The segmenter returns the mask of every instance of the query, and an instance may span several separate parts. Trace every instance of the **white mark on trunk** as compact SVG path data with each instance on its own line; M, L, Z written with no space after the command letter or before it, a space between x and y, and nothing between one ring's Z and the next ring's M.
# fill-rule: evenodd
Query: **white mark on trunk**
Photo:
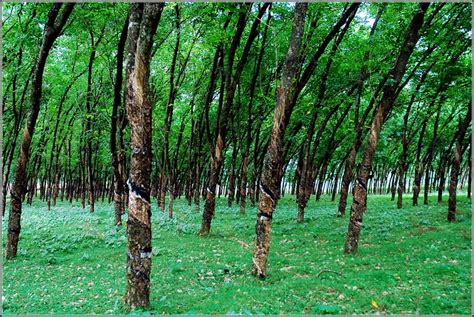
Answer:
M150 252L146 252L140 251L140 258L150 258L152 257L152 253Z
M143 197L138 193L132 189L130 181L128 178L127 183L129 190L130 195L130 200L134 200L139 199L143 201L144 203L149 204L149 202Z

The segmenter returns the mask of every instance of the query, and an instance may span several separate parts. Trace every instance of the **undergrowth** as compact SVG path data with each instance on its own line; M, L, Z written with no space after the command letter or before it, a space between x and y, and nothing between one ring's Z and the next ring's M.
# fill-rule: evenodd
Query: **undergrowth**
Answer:
M348 215L342 218L335 217L337 204L324 195L319 203L312 200L307 206L305 223L297 224L295 198L287 196L280 200L274 218L267 280L260 280L250 275L255 231L256 208L248 208L246 215L240 215L238 205L228 209L226 199L218 199L210 237L197 237L202 215L194 206L189 207L184 199L175 201L175 218L170 219L153 205L153 260L151 294L151 310L130 312L136 314L162 313L177 314L373 314L379 313L402 314L471 314L471 220L470 201L459 194L457 221L451 224L446 221L447 203L438 204L433 196L429 205L413 206L407 196L404 209L398 210L388 196L369 196L360 242L358 255L352 256L342 254L347 229ZM3 260L4 314L44 313L83 314L97 313L116 314L130 313L122 306L125 287L126 230L113 227L113 204L98 203L92 215L75 201L72 205L62 203L48 211L44 203L36 200L32 206L24 206L18 257L10 261ZM7 213L3 219L3 248L6 240Z

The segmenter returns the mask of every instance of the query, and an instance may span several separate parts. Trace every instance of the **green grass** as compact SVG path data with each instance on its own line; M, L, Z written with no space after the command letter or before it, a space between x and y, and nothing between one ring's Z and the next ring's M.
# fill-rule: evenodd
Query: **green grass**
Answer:
M335 218L336 204L325 197L317 204L312 197L306 212L306 220L302 225L296 222L296 206L294 197L283 197L274 216L268 278L263 281L250 275L255 227L255 208L249 208L246 215L239 215L238 205L227 209L225 198L219 199L211 235L205 238L195 235L200 228L201 214L181 200L175 203L175 219L170 220L153 205L153 257L151 301L152 311L133 313L280 314L373 314L377 313L471 314L471 204L463 195L459 195L457 223L446 222L447 203L436 204L434 195L429 206L410 207L411 199L406 198L406 208L398 210L388 196L370 196L357 256L342 254L349 217ZM124 228L117 230L113 227L113 206L99 203L94 214L80 208L77 202L71 206L61 203L48 212L43 203L35 201L32 206L25 206L22 219L22 230L18 258L7 262L3 259L4 314L47 313L127 313L122 304L125 283L126 237ZM5 244L7 214L3 224L3 239ZM343 275L336 274L322 270L333 270Z

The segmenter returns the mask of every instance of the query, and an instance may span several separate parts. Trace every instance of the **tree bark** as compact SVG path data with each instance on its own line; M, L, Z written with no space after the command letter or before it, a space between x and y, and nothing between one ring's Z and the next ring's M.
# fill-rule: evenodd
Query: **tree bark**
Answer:
M428 151L425 163L425 167L424 190L424 205L428 205L429 182L430 178L431 166L434 154L435 148L437 144L438 132L438 126L441 109L438 109L433 128L434 130L433 134L433 138L429 148Z
M241 57L236 67L235 74L233 68L235 55L245 27L247 16L246 12L240 12L236 27L236 31L233 37L227 58L226 80L225 87L225 103L220 113L217 128L217 135L215 144L211 154L210 171L209 181L207 187L205 206L203 214L201 229L199 234L203 236L210 234L211 221L215 212L215 194L223 159L222 153L224 148L227 131L228 120L232 107L237 85L240 79L244 67L247 62L252 44L258 33L258 27L264 14L270 3L265 3L259 10L256 18L253 23L248 37L243 49ZM248 9L252 8L249 5Z
M118 116L119 108L121 108L123 77L123 67L124 53L127 36L129 20L128 15L123 27L121 33L117 47L117 59L115 80L114 87L114 97L111 120L110 144L113 175L113 184L114 216L114 224L118 226L122 226L122 215L124 212L125 204L123 192L124 182L124 172L121 168L120 163L120 156L123 149L121 147L117 148L117 138Z
M304 210L310 197L311 191L310 189L313 184L313 178L311 176L315 154L321 137L326 125L333 114L335 114L341 104L336 105L327 115L319 129L312 150L311 147L311 141L313 137L316 122L318 115L317 109L320 108L324 98L326 89L326 83L333 61L335 55L340 44L352 21L355 16L356 11L352 11L354 12L348 17L348 21L335 40L332 47L326 66L322 75L317 98L306 136L306 141L304 144L303 156L300 167L300 184L297 197L298 212L297 219L298 222L303 222L304 218ZM349 94L350 94L356 89L354 87ZM319 198L317 195L317 201Z
M409 138L407 137L408 121L412 106L414 104L417 93L420 89L425 81L431 68L435 65L436 61L431 63L429 67L423 72L417 85L414 92L411 97L404 115L404 123L402 133L402 153L399 164L399 175L397 193L398 193L397 202L397 208L401 209L403 205L403 194L405 191L405 173L407 169L407 162L408 150L410 142Z
M366 209L367 191L367 181L371 172L372 164L381 129L385 119L393 106L395 99L395 93L405 71L409 59L419 38L419 31L422 27L425 13L430 3L422 3L414 15L412 19L398 57L389 77L391 80L384 85L382 98L377 107L371 126L371 131L362 161L354 187L353 204L352 202L347 238L345 246L345 253L356 253L357 250L363 215Z
M424 135L426 128L426 122L425 120L422 124L422 128L421 129L417 147L416 155L414 176L413 185L413 206L417 206L418 204L418 198L420 190L421 182L421 178L423 170L423 164L420 168L420 158L422 143L424 136Z
M256 231L256 244L253 255L253 274L262 278L266 278L267 264L267 260L269 251L272 216L275 205L275 200L276 194L279 189L280 180L276 176L280 174L279 170L281 163L283 140L286 128L287 116L291 115L291 98L293 97L296 87L299 55L303 36L305 18L307 7L307 3L296 3L289 48L284 63L280 84L276 92L276 106L270 138L269 146L265 155L264 168L262 172L260 187L261 195L258 208Z
M151 260L152 255L151 238L150 178L152 167L151 137L152 133L152 107L149 97L149 80L151 53L154 35L165 3L151 3L143 4L135 3L130 5L130 17L128 41L129 57L127 68L128 74L126 100L128 120L131 128L131 155L130 176L128 181L129 191L127 228L128 242L127 265L127 284L125 296L125 303L132 308L141 308L145 309L149 307Z
M468 129L471 122L471 105L469 102L468 106L468 110L463 120L459 122L457 133L457 137L454 155L451 167L450 183L449 188L448 211L447 218L449 222L454 222L456 219L456 193L458 181L458 177L460 173L459 169L460 167L463 154L463 146L465 135Z
M11 191L11 201L8 227L8 231L5 254L7 259L15 257L17 253L17 249L21 227L20 223L21 221L22 201L27 189L27 185L26 170L29 158L31 142L34 132L37 119L39 113L42 93L43 74L47 58L54 43L61 33L65 24L71 13L75 4L71 3L65 5L61 15L59 15L63 3L54 3L49 13L45 26L41 45L37 57L33 72L30 109L28 119L24 129L20 146L20 150L16 165L14 179Z
M382 88L383 83L379 84L379 87L371 100L371 104L369 104L362 119L359 119L359 113L360 103L363 91L364 80L367 76L368 71L368 67L365 62L361 69L357 85L357 92L355 108L355 135L352 147L349 156L346 160L341 185L340 196L337 216L341 217L345 215L350 182L353 176L353 170L355 163L357 153L362 143L363 128L362 127L371 110L377 96ZM380 7L369 34L369 48L379 20L383 12L384 8ZM370 47L365 53L364 59L368 60L370 56Z

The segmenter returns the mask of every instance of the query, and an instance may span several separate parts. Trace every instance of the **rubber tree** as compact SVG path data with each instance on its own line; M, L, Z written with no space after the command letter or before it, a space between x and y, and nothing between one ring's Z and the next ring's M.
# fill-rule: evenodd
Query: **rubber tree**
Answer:
M267 274L267 262L269 251L272 218L279 192L283 166L283 155L285 131L297 100L302 90L306 85L317 66L320 58L331 41L348 19L359 7L360 3L354 3L344 10L340 18L332 28L311 57L306 67L301 73L301 77L297 78L300 68L302 42L307 5L306 3L297 3L295 9L289 47L284 62L279 86L276 91L276 106L274 114L272 128L264 158L263 166L260 178L259 190L260 196L256 224L256 242L253 254L253 265L252 274L264 279Z
M128 243L127 262L125 304L133 308L149 308L151 261L152 254L151 243L151 218L150 189L152 165L151 139L152 135L152 106L149 95L149 85L150 65L153 40L165 3L132 3L130 7L128 46L128 58L127 67L128 73L126 97L127 115L131 130L131 151L130 174L128 182L129 192L127 228Z
M447 218L449 222L454 222L456 218L456 194L458 179L460 172L460 167L463 154L463 150L467 149L467 146L463 148L465 136L471 122L471 116L472 112L471 105L469 102L468 106L468 110L463 120L460 120L457 131L456 136L456 142L454 154L452 163L451 167L451 171L449 188L448 209L448 213Z
M290 43L285 59L280 84L276 92L276 106L270 138L270 143L265 156L260 186L261 193L258 208L256 231L256 244L253 256L253 274L262 278L266 277L267 260L270 243L271 224L273 211L275 204L275 197L276 193L279 189L279 179L275 176L279 174L280 161L282 156L281 150L283 146L282 142L286 128L287 117L292 111L292 99L297 83L298 60L303 36L305 19L308 3L296 3L295 8Z
M114 193L113 197L114 201L114 224L120 226L122 223L122 215L124 212L124 182L123 155L121 146L121 142L117 148L117 128L119 120L119 111L121 107L123 79L123 64L125 47L129 22L127 17L121 32L117 47L117 59L115 80L114 87L114 96L111 119L110 145L112 166L114 179Z
M49 12L44 28L42 39L33 69L32 82L31 81L30 107L27 121L24 128L14 174L14 178L11 190L11 199L6 248L6 258L8 259L16 256L21 227L21 223L22 202L27 190L27 177L26 172L30 154L30 147L40 109L42 92L43 76L47 58L54 43L61 34L68 19L71 14L75 4L73 3L64 4L60 3L54 3Z
M344 249L345 253L356 253L357 250L363 215L367 208L367 183L371 170L377 144L384 121L394 105L396 94L396 90L405 72L408 61L419 39L419 32L423 24L425 13L430 3L420 3L410 23L402 46L395 64L391 70L389 75L389 79L383 87L383 95L376 109L371 125L370 132L363 157L354 186L353 203L352 203L347 237Z
M217 127L217 134L211 154L210 169L210 174L206 190L206 194L205 207L203 213L201 229L199 234L204 236L209 234L211 225L212 218L215 212L215 196L217 183L223 160L223 151L228 130L228 123L232 110L236 88L248 59L251 47L258 34L258 27L264 14L270 3L266 3L259 8L257 16L252 25L240 58L234 71L234 63L237 50L244 31L247 18L247 13L243 11L239 12L239 17L236 26L236 30L231 43L227 57L227 61L225 77L225 102L220 112Z

